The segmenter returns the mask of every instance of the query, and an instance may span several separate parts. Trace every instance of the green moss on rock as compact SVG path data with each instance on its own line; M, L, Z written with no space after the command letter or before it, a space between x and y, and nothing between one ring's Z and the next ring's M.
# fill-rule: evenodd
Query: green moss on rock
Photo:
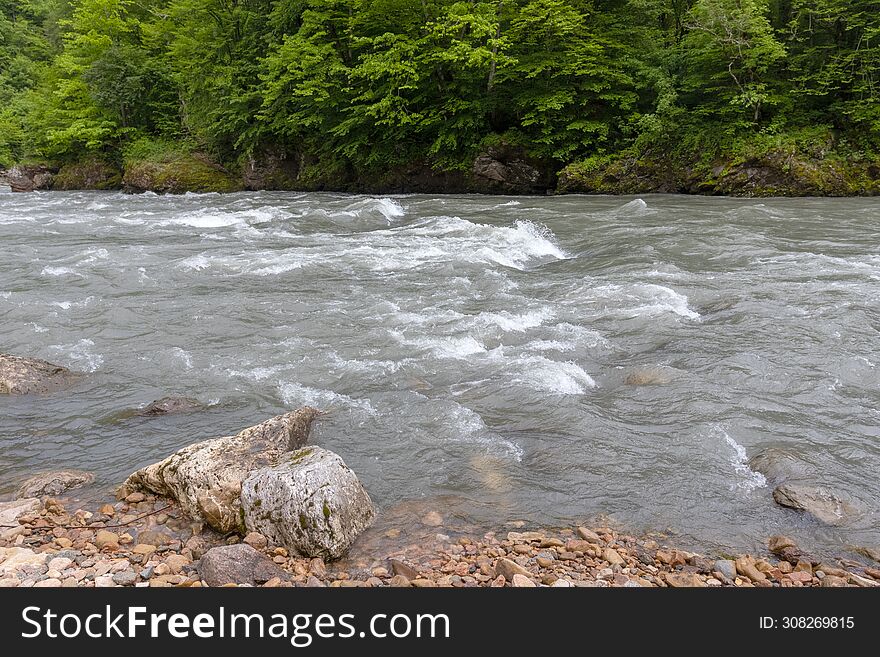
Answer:
M163 157L152 159L127 161L123 181L126 190L135 192L152 191L159 193L211 192L232 192L244 189L243 183L218 164L214 162L205 154L172 152Z
M122 172L115 166L99 159L92 158L81 161L63 165L54 177L53 184L53 189L58 190L113 190L122 188Z

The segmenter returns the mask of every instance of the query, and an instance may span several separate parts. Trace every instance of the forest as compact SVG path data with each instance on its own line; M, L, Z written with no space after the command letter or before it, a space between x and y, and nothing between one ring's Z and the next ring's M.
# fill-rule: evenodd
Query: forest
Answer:
M487 153L505 165L503 179L518 162L541 177L530 185L572 191L737 191L737 180L753 192L880 193L880 0L93 0L0 0L0 166L35 162L61 170L59 186L119 186L123 174L132 187L237 189L243 186L313 189L420 188L411 172L438 177L440 187L473 177L476 159ZM188 165L195 167L190 181L162 183L165 163L183 179ZM85 164L100 171L90 183L75 172Z

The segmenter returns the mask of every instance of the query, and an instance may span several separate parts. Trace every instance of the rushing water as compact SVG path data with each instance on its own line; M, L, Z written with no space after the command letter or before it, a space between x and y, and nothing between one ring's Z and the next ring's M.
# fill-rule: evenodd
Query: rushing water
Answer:
M92 374L75 389L46 397L0 399L0 493L10 493L28 473L60 466L87 469L99 475L93 493L102 494L135 469L193 441L231 432L306 403L331 411L316 427L313 440L339 453L360 476L381 509L412 499L442 497L443 510L491 528L516 517L548 526L603 516L635 532L670 528L696 547L753 549L774 532L790 533L819 551L879 542L880 451L880 200L745 200L664 196L515 198L466 196L373 198L326 194L265 193L169 196L88 193L0 194L0 351L45 358ZM774 504L771 485L748 461L769 448L794 456L805 479L832 488L856 504L862 513L844 526L830 529ZM212 406L204 412L150 419L121 417L119 413L170 393L193 396ZM633 376L666 382L633 386Z

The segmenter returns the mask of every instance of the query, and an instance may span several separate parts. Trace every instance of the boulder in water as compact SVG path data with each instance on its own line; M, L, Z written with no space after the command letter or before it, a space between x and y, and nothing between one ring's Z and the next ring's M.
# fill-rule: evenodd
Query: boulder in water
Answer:
M40 359L22 357L0 353L0 394L43 394L71 384L76 378L75 374L66 368Z
M179 396L168 396L154 401L138 411L135 415L148 417L192 412L204 409L204 405L197 400L191 398Z
M16 499L46 497L54 497L68 490L84 486L94 481L94 475L88 472L76 470L59 470L40 473L29 478L22 483L16 494Z
M215 529L224 533L242 530L243 518L240 497L242 483L254 469L277 464L283 455L306 444L313 420L321 413L317 409L306 407L274 417L235 435L212 439L187 446L163 460L130 474L119 494L145 490L175 499L183 511L195 519L202 520Z
M794 454L785 449L772 447L765 449L750 459L749 466L753 471L761 473L771 485L779 485L788 481L792 481L809 479L814 473L810 466Z
M673 368L656 366L657 367L641 367L628 372L624 379L624 384L635 386L660 385L668 384L673 380L674 372Z
M361 532L372 524L375 518L375 509L367 492L355 474L337 454L325 449L310 446L285 455L277 465L252 471L242 485L241 500L246 530L261 533L273 543L284 546L302 556L336 559L343 555Z
M825 524L832 525L838 525L842 524L856 515L857 511L854 505L842 499L835 493L827 488L794 483L778 485L773 492L773 499L782 506L806 512Z

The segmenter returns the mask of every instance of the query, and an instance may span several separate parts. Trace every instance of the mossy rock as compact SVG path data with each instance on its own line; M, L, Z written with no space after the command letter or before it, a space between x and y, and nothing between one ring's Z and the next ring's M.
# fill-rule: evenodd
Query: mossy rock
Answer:
M63 165L53 179L53 190L113 190L122 188L122 173L118 168L100 159L94 158Z
M133 192L153 191L159 193L212 192L230 192L243 190L244 186L241 180L203 154L172 154L165 158L154 160L131 161L126 164L123 182L126 190Z

